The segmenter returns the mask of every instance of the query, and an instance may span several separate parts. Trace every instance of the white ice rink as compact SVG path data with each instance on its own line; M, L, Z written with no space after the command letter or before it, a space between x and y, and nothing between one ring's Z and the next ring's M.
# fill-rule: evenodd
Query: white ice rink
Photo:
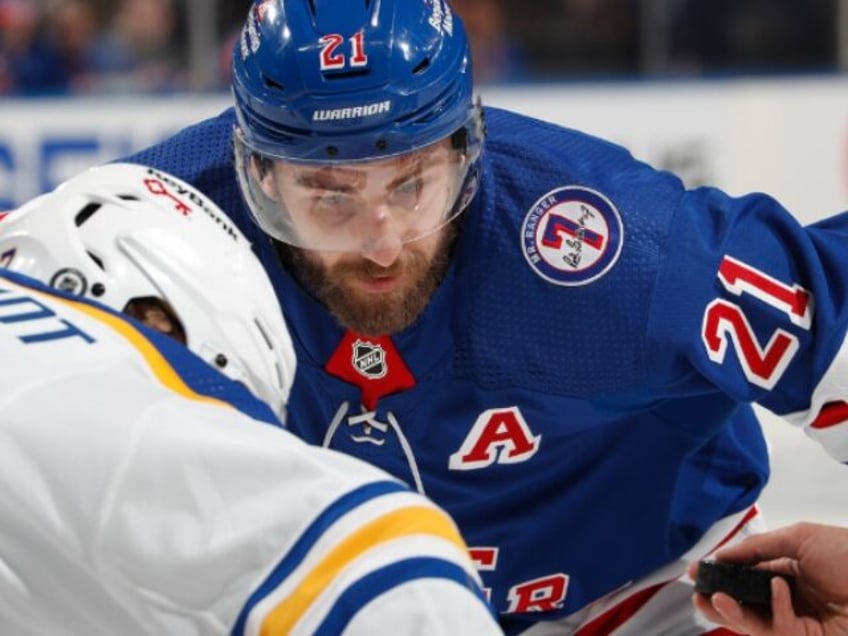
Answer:
M795 428L766 411L759 409L762 424L772 449L772 477L760 501L760 507L766 524L772 528L802 520L844 525L848 526L848 465L841 464L832 459L821 447Z

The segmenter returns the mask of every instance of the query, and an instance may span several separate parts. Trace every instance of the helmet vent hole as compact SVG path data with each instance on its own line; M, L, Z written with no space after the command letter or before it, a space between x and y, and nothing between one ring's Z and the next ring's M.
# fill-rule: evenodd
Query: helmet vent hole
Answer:
M122 200L129 201L140 201L140 198L135 195L131 194L120 194L122 195L118 195L118 198Z
M104 268L103 262L98 256L93 253L89 251L87 251L87 253L90 258L101 270L105 271L105 266Z
M360 77L369 75L371 71L367 68L362 69L347 70L335 72L328 72L324 74L325 79L329 80L346 79Z
M101 205L100 203L89 203L77 213L74 218L74 222L77 227L79 227L85 223L95 212L100 209Z
M274 346L269 336L267 331L262 324L258 318L254 317L254 323L262 337L265 343L269 350L274 351Z
M267 88L280 91L284 91L284 86L280 83L265 74L262 74L262 80L264 84Z
M412 75L419 75L423 73L430 67L431 63L430 58L425 58L414 67L412 71Z

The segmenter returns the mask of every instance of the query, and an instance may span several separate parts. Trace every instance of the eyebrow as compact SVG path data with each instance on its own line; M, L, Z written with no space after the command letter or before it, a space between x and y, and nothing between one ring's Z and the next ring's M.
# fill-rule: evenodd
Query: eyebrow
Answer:
M295 180L296 184L307 188L327 190L342 192L355 192L357 179L352 179L348 182L339 181L338 179L333 177L333 171L339 171L335 168L326 167L317 170L295 174Z
M347 193L356 191L357 178L352 178L348 181L340 181L333 173L356 175L362 172L357 170L331 167L324 167L319 169L295 175L295 184L312 189L319 189L337 192ZM402 173L390 182L387 189L394 188L411 178L420 174L427 168L437 165L438 161L435 152L426 152L421 154L413 159L414 163L402 168Z
M397 187L413 178L418 178L423 172L426 166L424 161L420 161L404 171L397 177L390 181L386 188L387 192L396 189Z

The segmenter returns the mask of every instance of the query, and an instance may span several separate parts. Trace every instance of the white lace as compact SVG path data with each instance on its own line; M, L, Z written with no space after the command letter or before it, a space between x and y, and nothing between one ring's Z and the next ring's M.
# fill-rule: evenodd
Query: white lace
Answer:
M416 489L421 495L425 493L419 469L411 447L396 417L391 412L387 412L388 424L376 420L376 411L366 411L363 407L363 412L358 415L352 415L347 418L349 427L365 423L384 433L390 428L396 433L411 472ZM328 448L333 438L344 420L349 408L349 402L345 401L340 406L330 423L322 443L323 447ZM353 436L353 440L359 442L368 442L379 446L383 444L385 440L378 440L365 436Z

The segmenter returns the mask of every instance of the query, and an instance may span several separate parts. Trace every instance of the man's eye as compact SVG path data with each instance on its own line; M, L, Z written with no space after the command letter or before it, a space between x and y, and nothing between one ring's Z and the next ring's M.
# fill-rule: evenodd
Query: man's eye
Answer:
M416 204L423 188L423 183L421 177L416 177L399 184L392 192L392 197L396 203L407 204Z
M357 206L354 198L344 193L330 192L316 197L314 201L313 214L321 222L328 225L338 225L343 223L356 214Z
M423 188L423 179L419 176L409 180L401 184L399 189L402 193L407 194L412 194L417 195Z
M317 205L325 207L340 207L346 205L350 198L349 196L339 193L325 193L327 194L320 195L317 200Z

